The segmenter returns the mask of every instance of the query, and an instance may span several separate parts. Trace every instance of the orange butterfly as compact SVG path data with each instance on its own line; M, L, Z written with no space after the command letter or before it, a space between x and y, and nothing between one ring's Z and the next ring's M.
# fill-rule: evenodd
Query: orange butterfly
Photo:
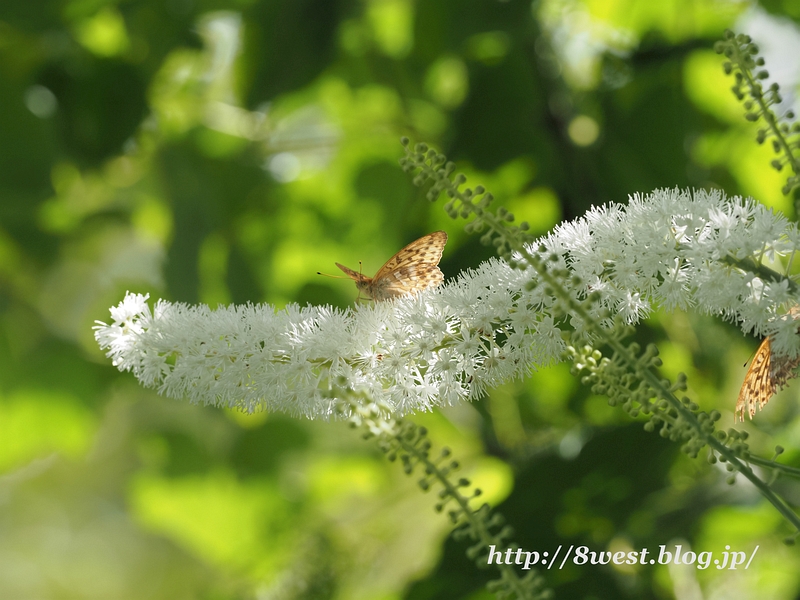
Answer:
M338 263L335 263L347 276L354 280L360 293L375 301L383 301L437 286L443 282L444 277L438 266L443 250L448 238L444 231L437 231L422 237L407 245L386 262L372 278L366 276Z
M762 342L757 351L747 372L739 394L735 410L734 421L738 417L743 423L745 411L749 414L751 420L754 416L757 408L762 409L775 393L785 385L788 380L797 376L794 370L800 363L800 356L794 358L776 357L772 354L771 343L772 336L768 336ZM795 319L800 318L800 307L793 307L788 313Z

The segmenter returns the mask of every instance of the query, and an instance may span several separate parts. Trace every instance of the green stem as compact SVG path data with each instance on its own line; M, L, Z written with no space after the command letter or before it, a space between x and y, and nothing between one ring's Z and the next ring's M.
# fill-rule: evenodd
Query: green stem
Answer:
M758 104L761 114L767 123L779 146L795 173L800 173L800 164L792 153L790 144L781 131L778 125L778 119L772 111L765 100L761 86L754 78L752 72L747 66L747 59L750 57L743 54L741 46L736 42L730 45L734 50L736 63L739 67L739 70L745 80L750 91L750 97Z
M651 369L641 365L632 352L615 338L609 331L595 324L594 330L600 339L605 343L656 392L657 396L665 401L696 431L698 436L754 485L767 500L800 532L800 519L782 499L763 481L729 448L704 429L693 411L689 410L662 382ZM510 249L518 252L537 273L541 281L547 284L554 294L566 308L588 323L595 323L583 304L572 298L556 276L549 272L541 259L529 252L518 235L510 235L502 220L495 215L484 211L477 213L473 197L464 195L448 177L447 191L451 198L458 199L467 213L473 213L495 233L502 237ZM742 260L726 257L725 261L733 266L753 272L760 276L771 280L782 281L787 279L750 259ZM416 163L427 179L436 179L437 172L428 162ZM797 285L789 279L790 288L797 292Z
M395 440L406 453L412 456L425 467L425 473L433 476L445 489L446 495L454 499L460 507L461 512L469 522L471 531L475 532L483 546L488 548L493 541L493 537L486 524L486 520L475 517L475 513L469 505L469 499L459 492L458 488L452 484L447 475L440 470L437 464L430 460L428 453L421 450L413 444L407 442L402 435L396 435ZM512 566L504 563L496 565L501 574L502 578L520 599L532 598L530 591L519 577Z
M763 467L778 471L793 477L800 478L800 469L779 463L773 460L766 459L756 456L752 456L748 458L749 462Z
M768 280L778 283L786 281L790 290L796 295L800 295L800 286L790 278L786 277L756 261L751 258L737 259L729 255L721 259L725 263L747 272L753 273L763 280Z

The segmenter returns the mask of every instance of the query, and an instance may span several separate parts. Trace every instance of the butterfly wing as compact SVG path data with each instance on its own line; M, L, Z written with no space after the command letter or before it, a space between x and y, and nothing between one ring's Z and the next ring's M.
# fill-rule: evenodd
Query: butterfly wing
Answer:
M383 300L412 293L436 286L443 282L444 277L438 266L445 245L447 241L447 234L443 231L437 231L422 237L407 245L386 262L372 279L372 283L369 291L372 298L376 300Z
M792 359L772 356L771 339L768 335L761 343L746 374L736 405L734 417L738 416L743 423L745 411L749 414L750 420L754 417L757 407L760 411L777 391L783 387L788 380L797 376L794 370L800 363L800 357Z
M770 338L766 337L762 342L755 355L747 372L738 397L734 417L738 417L742 423L746 411L752 420L756 411L756 406L763 407L775 393L775 386L771 374L771 364L772 360Z

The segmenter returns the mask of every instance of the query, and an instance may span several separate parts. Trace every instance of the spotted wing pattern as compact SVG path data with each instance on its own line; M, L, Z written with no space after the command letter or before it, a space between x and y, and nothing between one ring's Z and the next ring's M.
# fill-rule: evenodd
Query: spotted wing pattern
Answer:
M340 264L336 263L341 270L356 282L358 289L374 301L383 301L437 286L443 282L444 277L438 266L448 235L443 231L437 231L422 237L407 245L386 262L371 279Z
M788 380L797 376L794 370L800 363L800 357L790 359L785 357L777 358L772 354L771 343L771 337L767 336L761 343L745 376L736 405L734 417L743 422L746 411L752 420L757 410L761 410L776 392L782 388Z

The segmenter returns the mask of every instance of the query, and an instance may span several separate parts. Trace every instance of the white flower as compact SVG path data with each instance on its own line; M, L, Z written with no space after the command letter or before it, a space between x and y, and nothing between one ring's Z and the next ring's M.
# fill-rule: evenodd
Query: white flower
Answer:
M542 285L526 290L526 285L538 277L534 269L514 270L500 260L491 260L435 289L401 299L347 309L290 305L279 311L266 304L210 308L158 301L151 313L146 296L128 293L120 305L111 309L112 324L98 322L94 336L118 369L132 372L143 384L171 397L255 411L263 408L313 418L331 418L335 409L335 390L348 386L403 414L481 397L489 388L560 359L565 346L558 324L569 309ZM633 195L628 205L593 207L584 217L563 225L528 249L532 254L544 245L547 269L566 269L582 281L579 285L562 281L570 298L577 302L597 291L600 300L590 306L590 316L602 324L605 312L618 315L634 324L657 306L696 309L741 323L742 330L775 335L775 353L796 355L800 350L794 319L780 317L798 303L797 286L788 280L767 280L725 261L773 259L796 253L800 240L796 226L749 199L727 199L719 192L659 190L646 196ZM577 333L592 337L591 324L571 313L568 320Z

